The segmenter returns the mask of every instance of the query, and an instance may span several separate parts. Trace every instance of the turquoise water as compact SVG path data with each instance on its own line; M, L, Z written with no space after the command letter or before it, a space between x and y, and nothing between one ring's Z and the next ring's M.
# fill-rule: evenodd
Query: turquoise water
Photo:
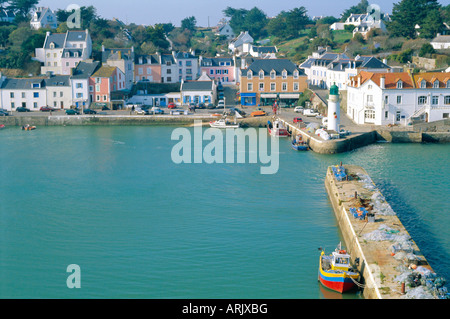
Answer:
M324 186L326 168L339 162L362 165L381 189L435 270L450 280L450 217L447 196L449 192L448 178L449 146L426 144L376 144L340 155L321 155L310 152L296 152L290 149L288 140L280 140L280 166L277 175L260 175L260 164L173 164L170 151L177 142L170 139L174 127L48 127L26 132L14 127L0 131L0 298L334 298L339 296L323 290L317 282L318 246L331 251L341 239ZM65 271L69 264L78 264L81 270L81 289L69 289L65 283L69 273ZM348 294L344 298L360 298L359 294Z

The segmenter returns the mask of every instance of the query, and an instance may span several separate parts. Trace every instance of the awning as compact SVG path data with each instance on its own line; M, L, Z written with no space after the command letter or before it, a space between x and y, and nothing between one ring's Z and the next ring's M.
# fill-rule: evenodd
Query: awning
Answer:
M278 96L275 94L262 93L260 94L261 98L275 98Z
M280 94L280 99L298 99L300 96L300 94Z
M256 97L256 93L241 93L241 97Z

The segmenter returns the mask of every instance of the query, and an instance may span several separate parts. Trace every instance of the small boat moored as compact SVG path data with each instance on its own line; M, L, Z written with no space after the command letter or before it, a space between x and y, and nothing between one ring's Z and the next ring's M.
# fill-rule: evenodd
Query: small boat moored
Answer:
M270 135L277 137L286 137L290 136L290 134L287 130L285 126L282 121L281 121L277 119L272 123L271 121L268 121L268 131Z
M36 129L36 126L31 126L28 124L24 126L22 126L22 130L24 130L28 131Z
M306 151L309 149L309 145L304 141L302 139L301 135L297 135L295 139L292 140L292 142L291 146L294 150L301 151Z
M343 293L352 289L359 285L358 281L359 279L359 273L350 266L350 260L351 256L346 251L341 248L341 243L332 254L328 255L322 250L320 257L318 278L320 283L327 288L338 292Z
M4 126L6 125L2 124L0 125L0 129L2 129L6 127Z
M214 121L212 121L209 123L212 128L238 128L240 127L239 123L234 122L234 123L229 122L226 118L221 118L221 119Z

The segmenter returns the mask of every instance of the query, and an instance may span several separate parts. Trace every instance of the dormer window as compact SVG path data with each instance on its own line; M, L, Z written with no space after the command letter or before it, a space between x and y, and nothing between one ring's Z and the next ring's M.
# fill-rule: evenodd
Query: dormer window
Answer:
M78 52L74 52L74 57L78 57Z
M70 56L69 52L66 52L65 54L65 58L66 56L67 58Z
M396 85L397 89L402 89L403 87L403 83L400 79L397 83L397 87Z
M259 73L259 79L264 79L264 71L261 70Z
M447 80L446 84L446 88L450 88L450 80Z
M294 79L298 79L299 75L299 73L296 69L296 71L294 71L293 75Z
M439 82L437 79L435 82L434 80L433 87L434 88L439 88Z
M282 74L282 78L285 79L287 78L287 71L285 70L283 70Z
M420 88L426 88L426 81L424 80L422 80L420 84Z
M275 79L276 75L276 73L273 69L270 73L270 77L271 79Z
M54 49L55 48L55 44L53 43L54 42L50 43L49 47L51 48L49 49Z
M252 70L248 71L247 76L247 77L250 81L252 78L252 71L250 71Z

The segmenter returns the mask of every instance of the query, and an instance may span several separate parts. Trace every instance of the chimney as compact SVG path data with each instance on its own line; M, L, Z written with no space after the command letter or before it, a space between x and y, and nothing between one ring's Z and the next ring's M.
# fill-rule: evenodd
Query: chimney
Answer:
M105 50L105 46L103 44L102 46L102 52L106 51Z
M380 87L381 89L385 89L385 75L383 75L385 74L381 75L380 82Z
M362 77L358 76L358 87L362 86L361 85L361 78Z

